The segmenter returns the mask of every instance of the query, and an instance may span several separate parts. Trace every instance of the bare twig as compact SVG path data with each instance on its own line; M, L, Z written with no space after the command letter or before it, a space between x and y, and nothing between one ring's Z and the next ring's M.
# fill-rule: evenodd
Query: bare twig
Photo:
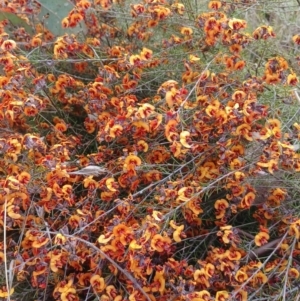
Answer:
M7 252L7 236L6 227L7 209L7 198L5 198L4 209L4 221L3 219L4 225L3 235L4 237L4 251L3 249L4 257L4 261L5 275L6 287L8 294L7 301L10 301L10 287L9 283L13 282L7 278L9 278L8 273L8 268L7 261L8 263Z

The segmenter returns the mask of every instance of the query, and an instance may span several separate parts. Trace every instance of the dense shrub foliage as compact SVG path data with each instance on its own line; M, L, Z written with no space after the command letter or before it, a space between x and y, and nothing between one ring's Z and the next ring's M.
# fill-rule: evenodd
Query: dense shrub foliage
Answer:
M289 179L297 179L300 168L299 140L300 124L293 122L283 125L281 116L262 101L274 89L281 89L288 101L300 104L297 88L298 80L293 66L298 66L297 53L288 59L274 51L272 56L257 58L248 51L276 39L276 33L269 24L263 24L250 31L246 21L236 17L237 10L252 6L255 1L210 1L204 12L198 1L144 0L139 1L103 0L58 1L70 6L67 16L50 9L46 1L15 0L1 2L0 45L0 162L1 262L2 268L0 298L10 300L190 301L261 300L294 299L298 289L300 262L300 215L295 208L300 193L297 185L285 186ZM291 47L299 51L300 35L295 34L290 42ZM47 21L53 14L59 21L59 25ZM58 35L56 29L65 32Z

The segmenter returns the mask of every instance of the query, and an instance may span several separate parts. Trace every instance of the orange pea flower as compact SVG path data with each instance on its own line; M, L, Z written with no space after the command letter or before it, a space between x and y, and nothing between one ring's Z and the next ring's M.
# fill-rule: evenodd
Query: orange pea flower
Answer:
M207 301L211 299L211 297L210 293L206 290L202 290L199 292L193 292L186 295L188 299L189 298L192 301Z
M193 146L189 144L190 140L190 132L186 131L182 131L180 134L180 142L183 146L187 148L191 148Z
M210 9L219 10L222 6L222 2L220 1L210 1L208 5L209 10Z
M185 202L189 201L192 197L194 192L194 188L190 186L186 187L183 187L178 190L178 199L177 197L176 201L181 202Z
M155 107L154 106L147 103L143 103L145 104L142 104L138 110L139 116L142 118L146 118L150 116L155 110Z
M209 105L207 107L205 111L207 115L211 117L216 115L220 108L220 102L216 99L212 101L211 101Z
M153 292L160 292L161 296L164 293L165 289L165 281L166 283L164 276L164 270L158 271L160 270L156 271L153 281L152 285L151 283L152 291Z
M242 283L246 281L248 279L248 275L247 274L242 267L240 270L239 269L235 275L235 279L239 282Z
M206 273L209 278L213 277L214 275L215 270L215 266L211 263L207 263L204 268Z
M139 140L137 143L138 150L140 151L147 152L149 148L149 147L148 143L143 140Z
M153 51L145 47L143 47L142 52L141 50L140 56L142 60L148 60L152 57Z
M298 279L300 275L299 271L295 268L290 268L288 272L289 277L293 278L294 279Z
M176 230L173 233L173 238L175 242L180 242L182 240L180 236L182 232L184 229L184 225L177 226L174 221L175 220L171 220L170 222L170 226L174 229Z
M14 200L14 198L12 198L11 201L8 202L7 207L7 215L11 218L15 220L22 219L22 217L19 213L20 207L16 205L12 204Z
M240 125L236 128L235 135L240 136L241 136L246 139L246 140L251 141L253 140L251 132L251 126L248 124L243 124L241 125Z
M180 31L182 35L189 36L191 36L193 34L193 30L189 27L182 27Z
M263 39L265 40L271 37L275 37L275 34L272 27L270 26L261 26L254 30L254 31L252 35L254 39Z
M270 237L268 233L262 231L260 232L256 235L254 240L256 245L257 246L261 246L267 243Z
M195 281L196 281L196 282L201 284L207 288L211 287L210 286L209 277L207 274L207 273L204 268L200 268L202 269L199 269L195 271L193 276Z
M119 239L123 246L127 245L131 240L132 242L133 236L133 230L127 226L123 224L119 224L113 228L113 235Z
M203 210L200 206L201 201L199 200L201 199L196 198L192 198L187 204L186 206L191 210L192 210L193 213L198 216L199 214L203 212Z
M270 196L268 197L268 201L269 201L275 205L279 206L281 202L285 199L287 195L287 191L283 189L279 188L275 188L272 192Z
M139 121L132 122L132 126L134 127L134 132L133 137L136 138L140 138L146 136L146 135L149 131L149 126L148 122L143 121L139 120Z
M58 123L55 125L56 130L61 131L59 132L63 132L67 131L67 127L68 128L66 124L62 122Z
M3 286L1 290L0 288L0 297L3 298L7 298L7 297L12 295L14 292L14 288L11 288L9 292L8 292L6 287Z
M260 271L259 273L258 271L257 275L256 273L253 279L253 281L254 285L258 286L262 286L261 285L268 282L268 278L264 273Z
M138 82L134 80L131 80L128 73L123 77L122 83L122 87L126 90L134 89L137 86Z
M53 251L50 251L47 255L50 259L50 267L51 271L56 273L57 271L58 273L59 269L62 269L65 263L64 259L64 255L65 257L67 253L63 251L61 252L57 250ZM61 292L63 291L63 288L60 288Z
M100 275L93 275L90 279L90 283L93 288L94 291L98 293L100 293L104 290L106 286L104 278L99 276Z
M278 160L276 159L271 159L270 161L266 162L260 162L256 163L258 166L268 168L269 173L273 174L274 172L274 171L278 170Z
M151 240L151 248L159 252L163 252L169 249L170 245L172 242L170 238L166 236L163 236L159 234L155 234Z
M10 51L16 48L17 46L16 42L13 40L8 39L8 40L3 41L0 47L3 51Z
M140 4L132 4L130 5L131 9L131 13L132 17L137 17L139 15L144 13L145 9L144 5Z
M226 291L218 291L216 294L216 296L215 301L225 301L229 299L229 293Z
M245 99L246 97L246 93L243 91L238 90L234 92L232 96L232 100L239 102Z
M289 74L286 81L288 85L294 86L298 84L299 81L297 75L294 73L290 73L292 74Z
M142 58L141 59L140 55L131 55L129 59L130 64L133 66L137 66L137 67L141 66L141 62Z
M176 2L177 3L172 4L172 6L171 6L174 11L180 15L183 15L185 10L184 4Z
M101 244L106 244L114 238L112 237L114 237L112 233L107 233L104 235L105 234L100 235L98 239L96 240Z
M231 29L236 30L238 30L243 29L247 27L247 22L244 20L233 18L228 21L228 25Z
M39 112L38 108L34 107L36 106L30 105L25 104L24 110L24 114L27 116L36 116Z
M129 245L129 249L132 250L140 250L142 247L142 245L139 245L136 240L132 240Z
M235 300L238 301L246 301L249 299L247 298L248 294L247 291L243 290L239 288L233 293L235 296Z
M109 137L114 138L122 136L123 132L123 127L121 126L122 125L117 124L113 125L111 128L110 126L109 133Z
M59 233L55 236L54 243L56 245L64 245L66 243L67 239L63 234Z
M300 35L298 34L297 34L293 36L292 39L295 44L300 45Z
M189 57L189 62L193 64L194 63L201 60L200 59L197 55L190 54Z
M25 184L25 185L29 183L31 178L31 175L27 172L24 171L20 173L17 178L18 180L21 184Z
M229 206L229 204L227 200L223 199L220 199L216 201L214 205L214 208L217 210L224 210L228 208Z
M126 157L124 163L124 171L135 170L136 167L141 165L142 163L141 159L135 155L130 155Z
M76 289L73 287L69 287L67 284L65 287L61 286L60 289L61 294L60 297L61 301L71 301L69 300L75 301L79 301L79 299L77 295L76 294ZM53 295L57 295L55 289Z
M116 192L118 187L118 183L116 182L114 178L108 178L105 183L107 188L111 191L114 192Z
M253 203L255 199L256 196L255 193L250 191L250 192L247 193L243 198L240 205L242 209L250 208L250 207Z
M300 231L299 233L300 225L300 220L298 220L290 224L289 229L289 235L290 235L294 236L298 241L300 237Z
M232 226L229 225L227 226L220 227L220 233L218 233L218 236L222 236L222 241L226 244L230 243L233 239L233 233Z

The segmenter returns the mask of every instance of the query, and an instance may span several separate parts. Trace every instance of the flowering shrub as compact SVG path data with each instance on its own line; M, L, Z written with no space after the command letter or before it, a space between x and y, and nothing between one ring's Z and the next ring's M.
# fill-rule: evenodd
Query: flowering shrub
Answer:
M2 241L0 251L2 264L5 269L0 297L12 300L58 300L145 301L181 300L192 301L257 300L269 295L272 300L281 297L284 286L286 297L294 293L299 277L299 237L300 221L293 207L293 197L297 196L297 187L287 189L281 185L283 176L300 172L300 159L297 142L300 136L300 125L296 122L285 132L281 122L261 100L267 91L277 87L291 92L298 85L298 78L288 61L280 55L265 58L266 62L253 67L250 56L244 53L248 47L263 40L275 39L276 34L271 26L263 25L250 32L246 21L234 17L234 10L253 1L236 1L230 4L222 1L209 1L207 12L199 13L177 1L148 0L132 3L120 0L94 0L66 1L72 9L60 20L66 34L58 35L43 23L47 16L40 16L44 1L15 0L1 4L0 9L5 16L0 25L1 102L0 121L1 128L0 145L0 200ZM300 36L296 34L291 41L296 48L300 43ZM12 27L11 16L15 16L22 26ZM261 189L265 180L272 182L272 189ZM296 89L292 95L299 99Z

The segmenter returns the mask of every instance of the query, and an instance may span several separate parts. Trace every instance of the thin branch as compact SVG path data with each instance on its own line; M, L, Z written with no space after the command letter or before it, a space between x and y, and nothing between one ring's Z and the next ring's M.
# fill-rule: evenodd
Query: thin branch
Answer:
M4 248L3 252L4 256L4 261L5 275L6 287L8 294L7 301L10 301L10 288L9 284L11 281L12 283L11 278L9 282L8 275L8 268L7 261L8 263L7 252L7 234L6 230L7 208L7 198L5 198L4 209L4 228L3 232L4 240Z

